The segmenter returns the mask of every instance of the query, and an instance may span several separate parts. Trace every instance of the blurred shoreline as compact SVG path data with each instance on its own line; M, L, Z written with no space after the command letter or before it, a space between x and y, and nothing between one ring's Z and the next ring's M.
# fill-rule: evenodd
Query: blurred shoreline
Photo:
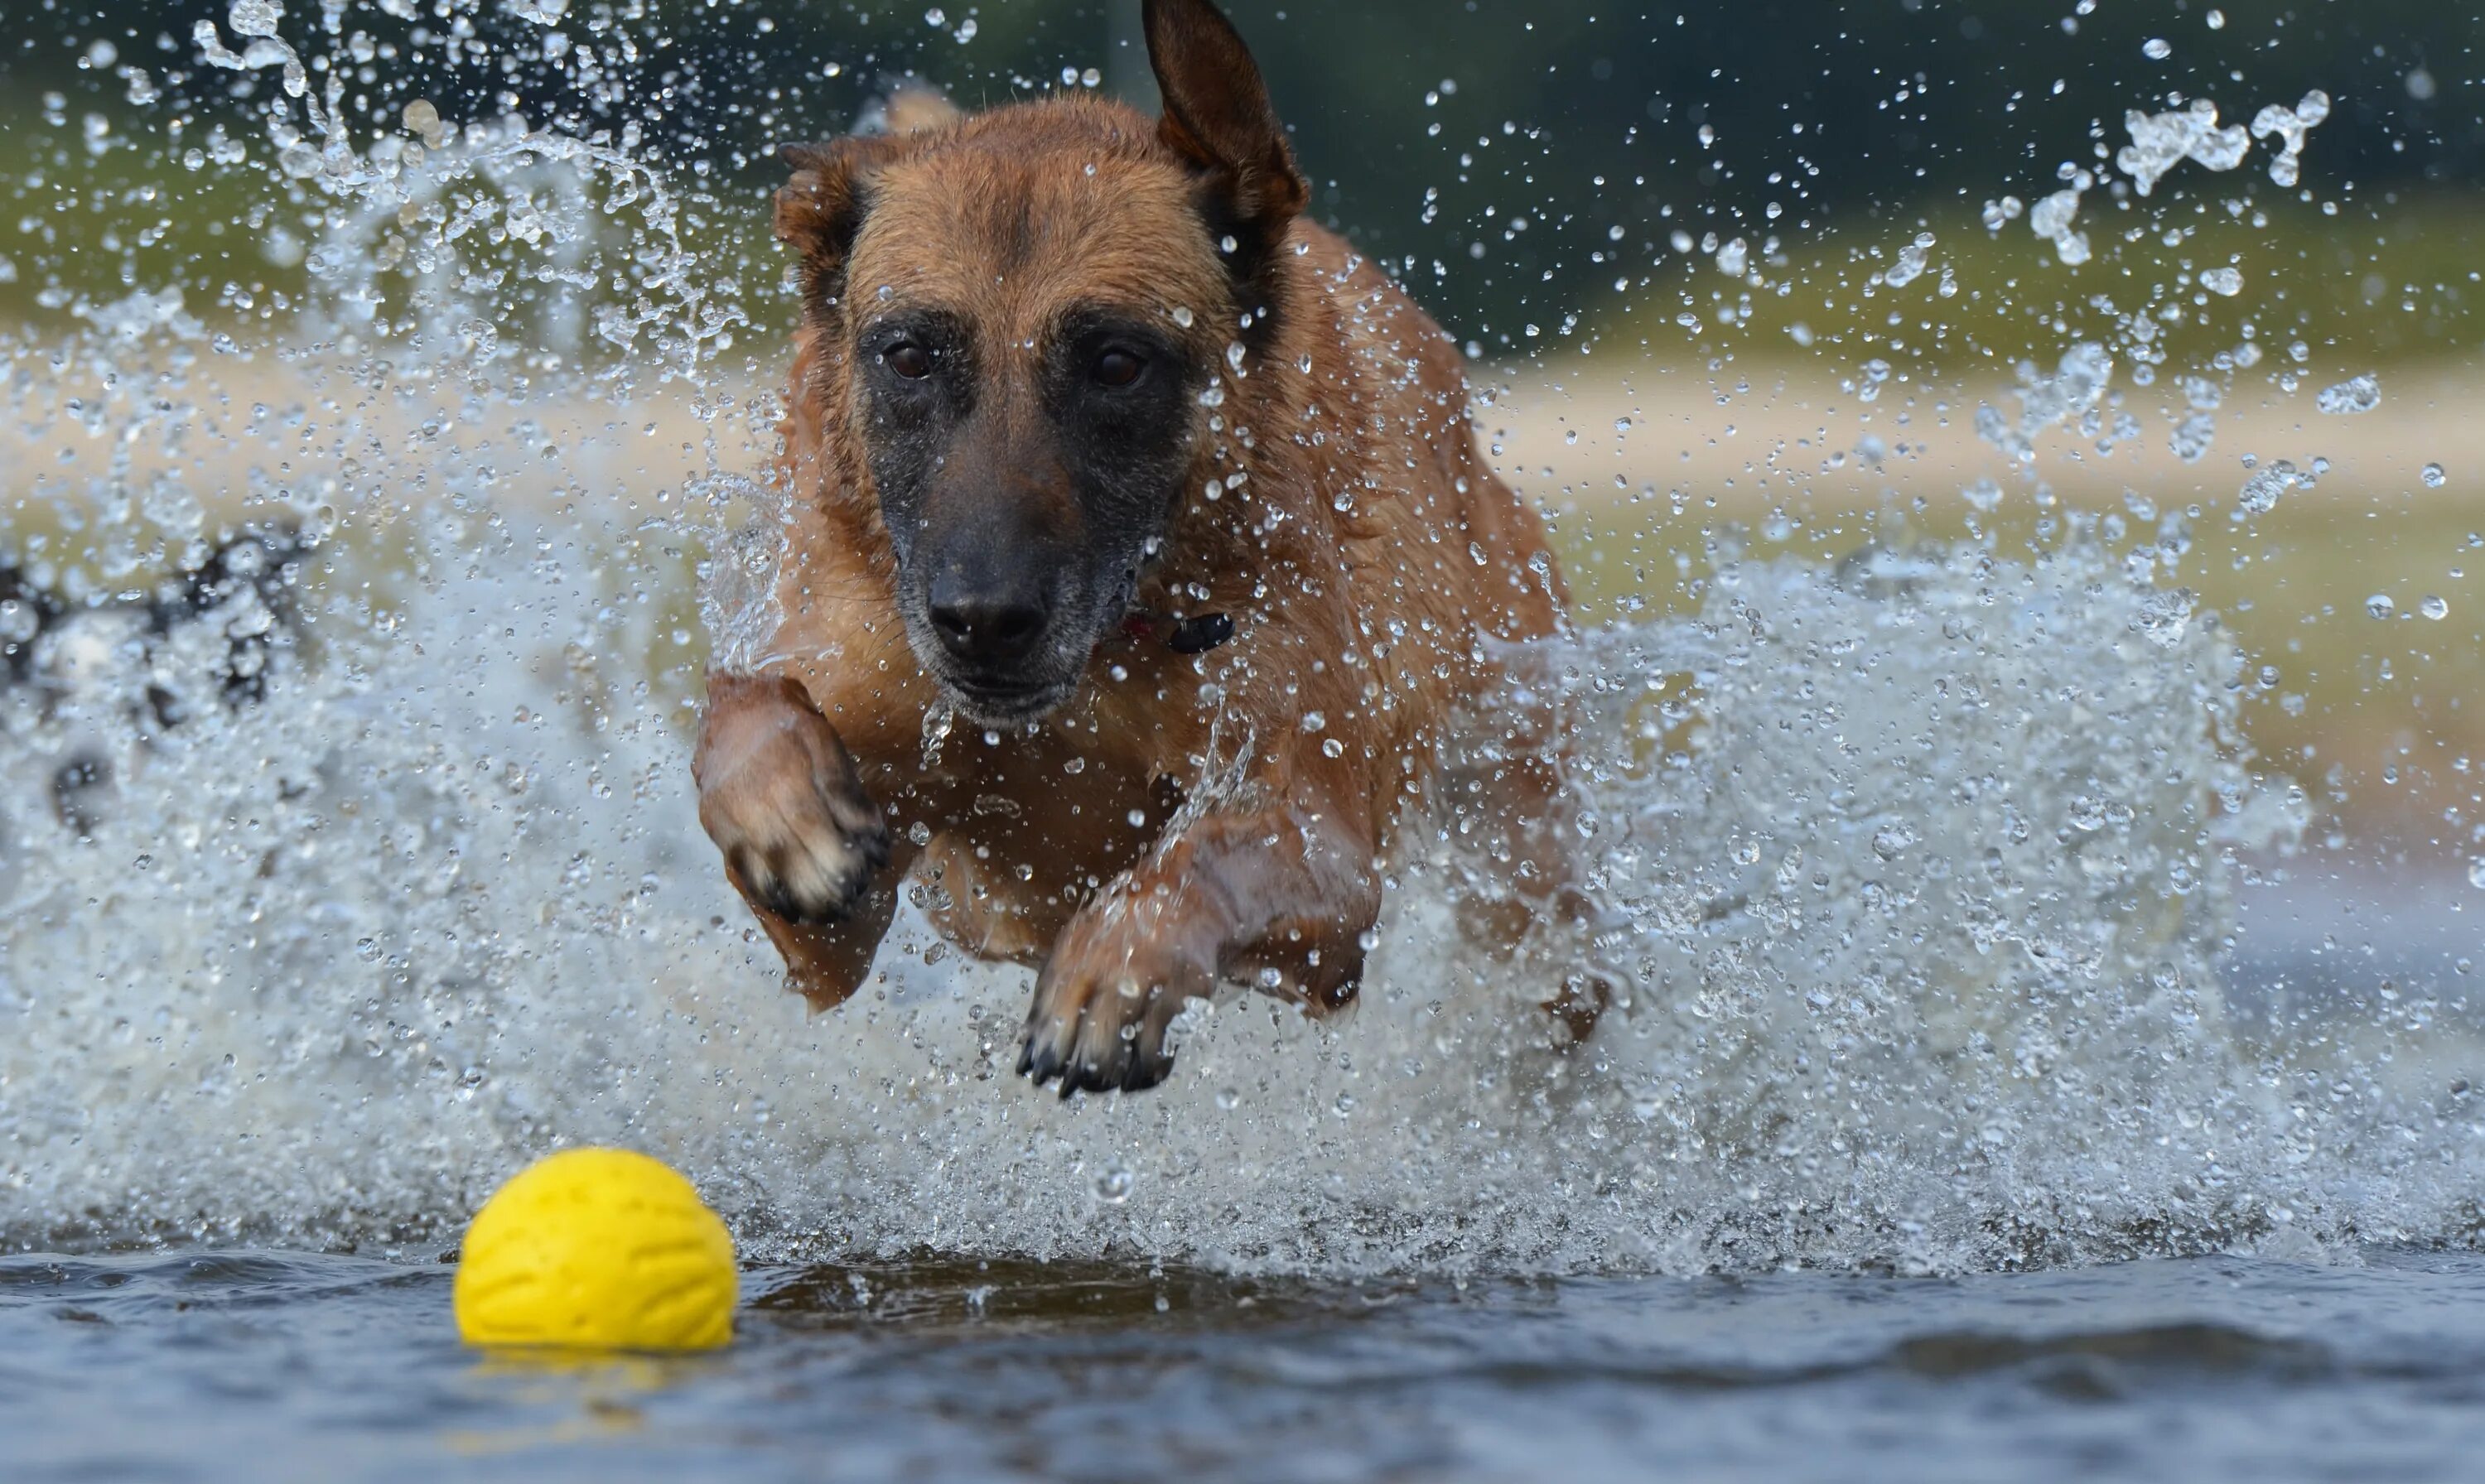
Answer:
M1975 433L1979 405L2013 410L2013 386L2006 374L1976 383L1896 379L1869 400L1828 376L1757 367L1717 372L1620 359L1474 368L1477 427L1504 479L1555 511L1606 512L1646 492L1681 492L1701 513L1742 521L1775 506L1862 512L1897 500L1963 506L1962 492L1980 479L2000 485L2006 501L2046 486L2068 506L2105 512L2136 489L2157 504L2228 505L2253 465L2280 459L2326 472L2290 500L2394 495L2450 504L2485 466L2485 432L2464 366L2420 364L2380 374L2381 404L2361 416L2319 414L2310 381L2293 394L2246 386L2215 413L2215 445L2194 463L2169 449L2181 397L2170 388L2116 387L2143 432L2104 452L2069 427L2038 434L2034 462L2020 466ZM193 378L206 395L172 440L123 437L126 420L99 415L115 398L159 394L161 372L117 370L111 384L83 385L73 362L49 391L28 391L0 428L0 461L34 477L90 477L115 466L137 477L178 472L220 517L232 518L255 471L266 471L270 441L255 423L283 424L286 443L316 448L325 437L440 440L464 451L513 441L588 482L672 488L706 473L761 474L772 454L776 381L719 372L708 391L728 416L703 418L693 395L671 387L623 402L577 395L575 377L550 397L494 382L484 402L449 374L423 385L352 386L343 375L304 376L263 351L246 362L221 358ZM2424 466L2450 471L2448 488L2425 488Z
M1762 368L1716 373L1648 364L1606 365L1583 360L1539 368L1504 381L1478 414L1504 477L1536 499L1593 509L1642 488L1682 489L1735 519L1790 500L1823 509L1859 510L1891 499L1957 502L1968 485L1989 478L2010 495L2043 482L2071 506L2104 511L2137 488L2158 502L2229 503L2250 472L2241 460L2329 461L2314 496L2396 492L2445 499L2420 483L2424 464L2464 472L2485 469L2485 422L2473 415L2472 376L2457 364L2417 365L2379 374L2383 399L2372 412L2344 417L2318 413L2312 379L2291 395L2247 380L2216 413L2216 441L2203 458L2188 464L2169 447L2169 432L2185 411L2174 388L2116 386L2144 431L2106 454L2066 427L2038 436L2036 462L2020 467L1974 431L1979 404L2016 411L2008 372L1979 382L1893 380L1871 401L1827 377Z

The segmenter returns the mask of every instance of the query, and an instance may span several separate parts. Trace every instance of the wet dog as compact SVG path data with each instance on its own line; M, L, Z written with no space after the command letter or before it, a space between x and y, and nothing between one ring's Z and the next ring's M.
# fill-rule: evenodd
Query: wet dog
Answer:
M1438 760L1452 710L1497 683L1496 651L1559 630L1566 597L1541 524L1478 454L1460 356L1441 330L1375 266L1301 215L1309 191L1243 40L1210 0L1148 0L1144 31L1164 104L1161 120L1081 94L1016 104L968 118L913 105L910 130L790 148L776 230L798 256L802 309L789 391L785 471L797 510L774 641L751 666L714 673L696 763L701 820L804 994L833 1006L861 985L910 874L942 931L974 955L1040 968L1020 1069L1070 1091L1150 1087L1170 1069L1169 1026L1188 1002L1236 982L1325 1012L1352 999L1372 937L1398 822L1411 801L1441 789L1516 891L1476 926L1508 944L1538 910L1568 909L1558 778L1539 737L1513 736L1489 766L1444 773ZM1595 1005L1561 1007L1581 1033Z

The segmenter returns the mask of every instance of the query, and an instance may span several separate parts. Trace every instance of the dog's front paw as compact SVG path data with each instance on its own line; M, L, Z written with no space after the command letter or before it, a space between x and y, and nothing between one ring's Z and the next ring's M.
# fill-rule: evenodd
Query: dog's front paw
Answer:
M732 880L757 907L792 923L816 926L838 922L854 909L889 857L889 837L883 814L864 790L842 742L794 681L716 676L694 769L699 787L699 821L723 852Z
M1112 914L1092 907L1071 923L1041 973L1024 1035L1019 1070L1041 1085L1057 1076L1063 1097L1082 1090L1142 1090L1165 1080L1175 1061L1167 1032L1188 1002L1210 996L1215 977L1207 962Z

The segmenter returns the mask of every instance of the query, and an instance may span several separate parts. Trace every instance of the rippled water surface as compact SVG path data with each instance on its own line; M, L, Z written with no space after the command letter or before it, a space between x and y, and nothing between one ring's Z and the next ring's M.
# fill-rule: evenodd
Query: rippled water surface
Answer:
M464 1351L448 1326L450 1267L355 1257L236 1253L130 1257L14 1257L0 1264L0 1465L12 1480L96 1478L904 1479L909 1478L1584 1479L1683 1478L1978 1480L2102 1478L2408 1479L2470 1477L2485 1430L2485 1262L2376 1253L2332 1267L2215 1257L1950 1280L1789 1274L1734 1279L1320 1282L1091 1264L939 1262L750 1269L739 1343L716 1359L551 1363Z

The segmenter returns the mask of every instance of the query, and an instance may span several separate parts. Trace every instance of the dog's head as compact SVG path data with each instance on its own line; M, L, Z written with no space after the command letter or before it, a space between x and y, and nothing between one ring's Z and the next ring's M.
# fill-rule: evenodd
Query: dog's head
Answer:
M1099 642L1121 627L1142 575L1164 555L1175 514L1207 458L1216 385L1267 343L1278 305L1283 243L1308 193L1242 40L1210 0L1146 0L1144 28L1165 108L1157 121L1094 98L1054 98L897 133L788 148L796 175L778 197L778 233L799 252L807 320L841 373L797 392L841 403L815 409L859 446L896 558L896 601L916 656L964 713L991 724L1041 717L1076 692Z

